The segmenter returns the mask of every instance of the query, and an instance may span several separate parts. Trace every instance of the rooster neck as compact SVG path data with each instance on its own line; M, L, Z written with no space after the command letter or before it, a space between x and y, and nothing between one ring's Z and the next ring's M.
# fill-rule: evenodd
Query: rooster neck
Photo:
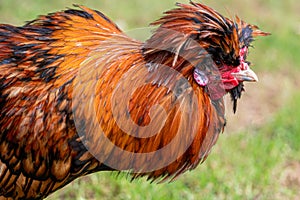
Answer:
M207 54L205 50L196 42L189 35L172 30L165 29L160 26L155 32L144 44L142 48L142 53L144 58L147 63L156 64L156 66L161 65L167 66L181 73L186 77L190 76L193 72L193 70L197 65L203 61L203 59Z
M206 92L212 100L216 100L222 98L226 93L222 86L222 82L220 78L220 72L218 68L214 63L211 54L209 54L203 46L196 41L195 35L191 35L172 30L168 30L161 27L159 27L150 39L146 41L142 49L143 55L147 63L151 63L151 67L157 67L161 65L170 67L179 72L187 79L191 82L196 82L193 76L195 69L197 69L205 74L209 80L210 84L204 85L197 85L197 87L204 87Z

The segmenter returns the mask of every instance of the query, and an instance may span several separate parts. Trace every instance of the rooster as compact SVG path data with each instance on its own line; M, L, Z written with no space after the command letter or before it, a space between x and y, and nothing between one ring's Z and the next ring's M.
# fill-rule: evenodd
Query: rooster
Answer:
M110 19L100 12L83 6L42 16L20 27L4 24L0 24L0 198L27 199L42 199L79 177L99 171L127 171L134 178L146 176L151 180L172 180L186 171L193 169L200 163L204 161L225 125L225 111L223 97L227 92L232 96L234 112L236 108L236 103L244 90L243 81L257 82L257 77L251 69L246 57L254 37L268 35L256 26L248 24L237 17L233 20L225 17L214 10L202 4L191 2L188 4L177 4L177 8L165 12L163 17L151 24L157 27L152 36L143 43L130 38L117 27Z

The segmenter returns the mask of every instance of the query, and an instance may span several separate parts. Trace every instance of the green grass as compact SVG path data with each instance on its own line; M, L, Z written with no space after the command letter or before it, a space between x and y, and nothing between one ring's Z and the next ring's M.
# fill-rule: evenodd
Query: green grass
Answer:
M259 25L262 29L273 33L270 37L258 39L255 43L255 49L251 50L250 59L256 65L254 69L266 74L280 74L291 79L291 83L297 85L288 89L293 91L288 101L282 103L282 108L275 113L262 126L253 126L240 132L232 134L222 134L207 161L192 172L188 172L172 183L151 184L144 179L136 180L130 183L130 177L103 172L91 175L78 180L48 198L51 199L106 199L110 200L145 199L175 199L292 199L297 199L300 195L300 182L294 177L300 177L299 169L295 170L291 167L300 162L300 95L298 78L300 58L300 34L299 3L295 0L280 1L272 0L257 0L249 1L227 0L211 1L205 0L201 1L208 4L224 14L232 15L237 14L245 21ZM144 27L159 17L164 10L174 7L175 0L164 1L160 0L97 0L52 1L40 0L12 0L8 1L0 1L0 21L20 25L25 21L34 19L37 15L44 14L69 7L74 3L83 4L102 11L115 21L125 30L130 30L135 28ZM282 83L278 80L272 84L274 88ZM275 97L283 92L275 89ZM268 106L268 100L264 102L256 102ZM236 124L237 127L245 124Z

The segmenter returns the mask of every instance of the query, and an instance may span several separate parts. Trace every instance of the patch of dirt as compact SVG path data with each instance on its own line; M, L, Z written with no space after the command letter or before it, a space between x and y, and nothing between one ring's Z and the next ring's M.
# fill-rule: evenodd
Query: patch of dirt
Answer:
M300 82L297 76L299 77L299 73L292 73L288 71L278 71L274 73L270 73L269 71L263 71L258 74L259 82L255 83L245 83L245 91L242 96L242 98L238 101L238 105L236 114L233 114L232 107L232 103L229 95L226 95L226 110L227 126L225 129L225 133L232 133L255 128L260 126L271 120L275 113L288 104L285 104L292 99L295 90L300 87Z
M281 182L283 186L290 188L294 188L298 190L300 196L300 161L294 161L289 163L288 163L282 173L281 178Z
M285 186L290 187L298 187L300 190L300 161L298 162L295 161L290 163L285 167L285 169L282 174L282 181Z

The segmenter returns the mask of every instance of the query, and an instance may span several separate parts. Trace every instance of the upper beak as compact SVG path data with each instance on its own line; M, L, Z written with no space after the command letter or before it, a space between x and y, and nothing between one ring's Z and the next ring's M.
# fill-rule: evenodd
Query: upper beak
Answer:
M232 73L232 77L233 76L239 81L243 81L256 82L258 81L258 77L257 76L249 67L247 70L241 70L241 71L236 73Z

